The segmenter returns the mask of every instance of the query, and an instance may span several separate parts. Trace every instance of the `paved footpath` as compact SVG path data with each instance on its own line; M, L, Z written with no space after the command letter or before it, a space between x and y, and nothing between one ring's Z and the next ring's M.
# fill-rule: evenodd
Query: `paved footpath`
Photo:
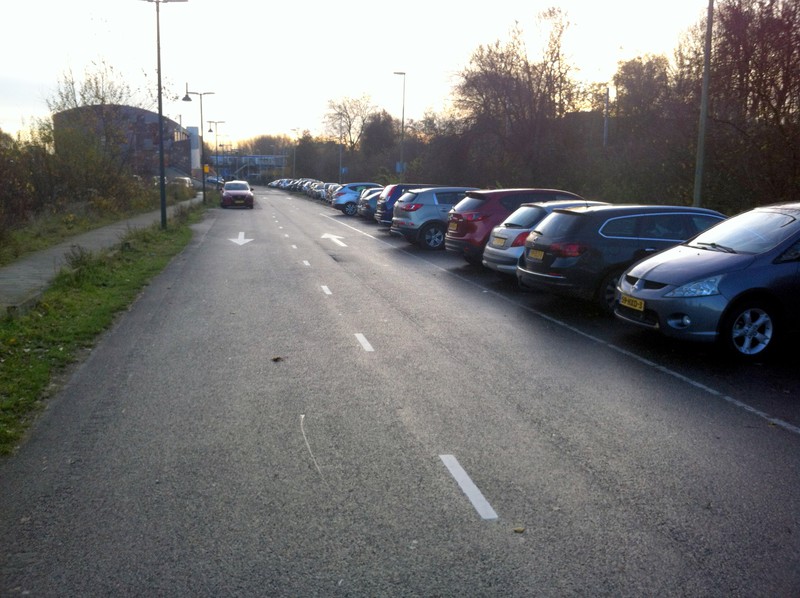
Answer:
M24 311L35 303L67 262L66 257L73 247L80 247L92 252L98 252L110 248L119 243L130 230L149 227L161 222L161 214L158 210L144 214L76 236L50 248L26 255L15 262L0 268L0 315ZM183 204L202 202L202 193L198 193L197 197ZM172 214L174 207L169 206L168 215Z

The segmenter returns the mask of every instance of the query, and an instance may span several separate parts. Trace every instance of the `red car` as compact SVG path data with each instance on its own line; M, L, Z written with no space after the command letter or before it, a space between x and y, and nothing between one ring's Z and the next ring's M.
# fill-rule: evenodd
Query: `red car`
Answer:
M560 200L583 200L579 195L565 191L549 189L525 188L511 189L481 190L468 192L466 197L450 210L445 241L445 249L462 254L466 261L475 265L481 265L484 248L494 227L499 224L522 204L527 203Z
M254 205L254 195L248 182L239 180L225 182L222 192L221 202L220 204L222 208L233 207L241 207L253 209Z

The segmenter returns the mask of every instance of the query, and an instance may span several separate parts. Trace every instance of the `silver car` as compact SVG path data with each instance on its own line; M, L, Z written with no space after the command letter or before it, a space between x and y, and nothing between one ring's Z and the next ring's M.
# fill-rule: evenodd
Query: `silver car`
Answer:
M443 248L449 210L464 198L467 192L476 188L470 187L435 187L410 189L399 198L394 206L390 233L405 237L409 242L419 244L422 248L433 250Z
M525 241L528 235L543 218L557 208L566 208L585 205L601 205L605 202L569 199L530 203L523 204L511 214L499 225L493 228L483 252L482 263L485 267L510 276L516 276L517 264L524 250Z
M331 205L345 214L349 216L355 216L357 213L357 206L358 200L363 190L371 188L377 188L382 186L377 183L367 182L360 182L356 183L348 183L343 185L334 191L332 195Z
M788 337L788 331L799 324L798 299L800 295L800 202L757 208L721 222L682 244L642 260L628 269L618 281L616 316L626 322L656 330L667 336L695 341L718 341L736 356L752 359L761 358L774 348L777 340Z

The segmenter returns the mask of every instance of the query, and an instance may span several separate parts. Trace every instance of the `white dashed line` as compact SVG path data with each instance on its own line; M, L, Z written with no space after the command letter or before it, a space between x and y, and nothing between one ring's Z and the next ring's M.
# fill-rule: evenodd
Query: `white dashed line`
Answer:
M303 263L305 266L310 267L311 264L310 263L308 260L304 260Z
M368 352L373 352L374 349L363 334L359 333L356 333L355 336L358 341L361 345L364 350Z
M494 520L498 519L498 515L453 455L439 455L441 459L483 520Z
M332 293L328 286L322 285L321 287L323 291L326 295L332 295Z

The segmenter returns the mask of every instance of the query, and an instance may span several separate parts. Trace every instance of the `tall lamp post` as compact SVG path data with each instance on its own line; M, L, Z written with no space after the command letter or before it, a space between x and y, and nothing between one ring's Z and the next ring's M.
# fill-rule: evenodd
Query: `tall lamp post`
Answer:
M210 127L208 132L214 132L215 136L215 165L217 181L217 184L219 184L220 171L219 170L219 155L218 132L218 125L226 123L224 121L208 121L209 127ZM211 125L213 125L213 130L211 126Z
M166 230L167 224L166 195L165 173L164 126L162 88L161 52L160 43L160 4L168 2L186 2L189 0L144 0L154 3L156 7L157 35L157 82L158 88L157 92L158 102L159 130L159 146L160 204L161 228Z
M292 178L293 179L295 178L296 162L296 153L298 140L297 139L297 133L299 129L295 128L290 130L295 133L295 136L293 152Z
M401 75L403 79L402 110L401 115L401 131L400 154L400 180L403 181L405 169L404 160L404 135L405 131L404 120L405 96L406 72L394 72L395 75Z
M199 131L200 135L201 157L201 175L202 181L203 203L206 203L206 181L204 145L203 130L203 125L204 121L203 116L203 95L212 95L216 92L196 92L188 90L188 83L186 83L186 94L183 99L183 101L192 102L191 95L196 95L200 97L200 124Z

